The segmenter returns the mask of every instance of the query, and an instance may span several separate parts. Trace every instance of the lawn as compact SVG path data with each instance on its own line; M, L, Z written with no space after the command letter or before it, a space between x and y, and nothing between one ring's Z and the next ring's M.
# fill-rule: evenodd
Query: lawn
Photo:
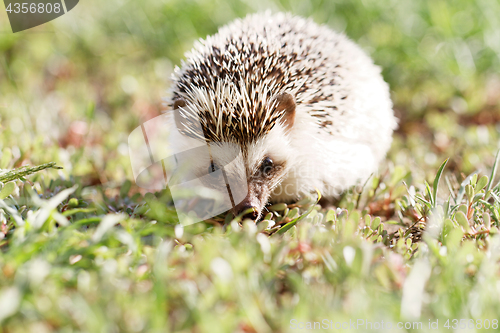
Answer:
M500 5L497 1L391 0L300 0L264 1L186 0L153 1L85 0L67 14L47 24L12 35L3 4L0 13L0 332L294 332L298 331L355 332L413 332L500 331L500 176L498 151L500 147ZM179 224L169 191L148 193L134 184L127 144L128 135L143 122L161 114L171 72L196 40L216 32L219 27L237 17L267 9L296 13L341 31L361 45L381 68L390 88L399 125L391 149L376 175L345 193L332 209L321 208L315 194L294 203L273 205L259 224L226 214L182 228Z

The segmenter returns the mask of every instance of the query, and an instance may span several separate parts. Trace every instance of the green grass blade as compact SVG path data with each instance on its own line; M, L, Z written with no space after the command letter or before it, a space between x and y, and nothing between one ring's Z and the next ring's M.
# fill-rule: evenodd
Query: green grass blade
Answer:
M500 150L498 150L496 156L495 161L492 167L490 178L485 191L486 193L490 190L495 177L496 176L497 166L499 162L500 158Z
M492 192L491 194L495 200L496 201L499 203L500 203L500 199L496 194Z
M455 196L453 188L449 179L449 177L445 177L445 181L450 192L451 197L454 201L456 198L456 194Z
M449 159L448 157L441 165L438 171L433 183L432 202L435 207L437 203L437 197L438 187L442 174L447 163Z
M429 184L428 185L427 181L424 181L425 188L426 192L427 197L428 195L429 201L432 205L433 207L434 205L432 193L432 191Z
M455 204L460 204L465 194L465 186L469 184L471 179L478 171L475 171L466 178L460 185L460 187L456 197Z
M497 217L495 213L495 207L489 203L481 199L478 201L483 204L491 213L491 215L497 223L500 223L500 222Z
M432 208L432 204L428 201L424 199L425 198L419 196L415 196L415 200L416 199L420 201L430 209Z
M286 224L275 233L279 234L283 234L296 224L298 222L302 219L309 215L312 211L321 198L321 195L319 191L317 190L318 197L315 203L316 204L311 205L307 211L303 214L296 218L290 222Z
M87 213L94 212L98 209L94 208L78 208L69 210L63 212L62 215L66 217L79 213Z
M25 177L37 172L47 169L51 168L58 169L62 169L62 167L57 166L55 162L48 163L33 167L28 166L24 166L20 168L16 169L0 174L0 182L4 182L4 183L19 179L23 179Z

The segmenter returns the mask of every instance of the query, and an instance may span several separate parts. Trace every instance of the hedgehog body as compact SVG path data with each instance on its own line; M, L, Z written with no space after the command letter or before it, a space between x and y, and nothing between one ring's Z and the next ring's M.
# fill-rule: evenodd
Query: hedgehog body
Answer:
M169 122L174 128L172 140L180 143L187 138L214 143L229 142L240 148L242 164L225 172L247 177L248 192L244 200L234 207L235 214L252 206L255 212L251 217L258 218L267 202L295 200L304 194L319 190L324 197L335 196L358 182L366 180L377 168L390 146L396 122L392 109L388 85L384 82L379 69L357 45L344 36L309 20L283 13L273 14L267 13L250 15L221 28L218 33L199 42L187 56L181 67L175 70L168 105L179 113ZM213 153L209 160L199 160L199 172L227 164L234 158L234 152L212 149Z

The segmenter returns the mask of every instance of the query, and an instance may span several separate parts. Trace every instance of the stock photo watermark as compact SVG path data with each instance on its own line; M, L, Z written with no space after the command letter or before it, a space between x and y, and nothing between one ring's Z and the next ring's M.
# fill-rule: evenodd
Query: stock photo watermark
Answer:
M128 139L129 151L134 179L139 187L152 191L157 191L169 187L181 225L187 225L202 221L227 211L233 208L247 196L246 174L240 174L233 172L226 172L226 170L242 170L238 166L242 164L241 157L241 151L237 145L229 143L217 143L209 144L192 139L189 144L182 147L176 145L168 130L168 116L164 114L146 122L131 133ZM221 149L231 154L227 164L210 169L211 151L217 149Z
M453 331L460 329L464 331L468 330L473 331L480 329L489 330L496 330L500 327L498 319L455 319L419 321L403 321L395 322L380 320L368 320L359 318L346 321L336 321L328 319L323 319L319 321L300 321L296 319L291 319L289 328L295 330L331 330L338 331L361 330L369 331L390 330L396 331L403 330L430 330L447 329Z
M172 113L180 111L172 110L170 116L166 114L153 118L135 129L129 136L128 141L129 153L134 179L138 186L149 191L158 191L169 188L181 225L188 225L208 219L230 210L238 212L251 193L252 183L259 187L264 186L266 174L269 170L264 167L249 176L241 146L235 143L227 142L210 142L184 136L181 145L179 138L180 132L177 128L169 126L173 121ZM297 185L291 182L273 188L272 193L276 195L292 195L297 192ZM288 174L296 178L312 175L318 166L311 164L299 170L287 170ZM283 167L274 165L273 172L277 173L284 172ZM223 156L223 161L214 162L214 155ZM339 194L346 189L340 187L334 191ZM192 127L201 128L201 124ZM254 218L259 215L253 214Z
M78 4L79 0L40 0L36 1L16 0L3 0L13 33L22 31L41 25L57 18L65 14L74 8Z

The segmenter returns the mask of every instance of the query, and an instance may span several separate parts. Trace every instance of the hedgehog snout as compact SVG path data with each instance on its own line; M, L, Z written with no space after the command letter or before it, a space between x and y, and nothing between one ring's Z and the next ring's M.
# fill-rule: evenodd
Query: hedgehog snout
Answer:
M233 214L236 216L241 214L247 211L242 217L243 219L247 219L256 220L258 219L260 215L261 209L259 209L257 202L252 198L248 195L246 198L233 209Z
M265 205L269 198L270 192L268 188L264 182L258 181L254 181L250 180L248 184L248 191L247 196L243 200L243 201L236 205L233 210L233 214L236 216L248 210L252 209L252 211L246 213L242 218L248 218L253 220L257 220L261 217L261 213Z
M257 206L249 205L248 204L241 207L241 211L238 213L242 214L240 213L247 211L251 211L247 213L241 218L246 219L257 220L260 214L259 214Z

